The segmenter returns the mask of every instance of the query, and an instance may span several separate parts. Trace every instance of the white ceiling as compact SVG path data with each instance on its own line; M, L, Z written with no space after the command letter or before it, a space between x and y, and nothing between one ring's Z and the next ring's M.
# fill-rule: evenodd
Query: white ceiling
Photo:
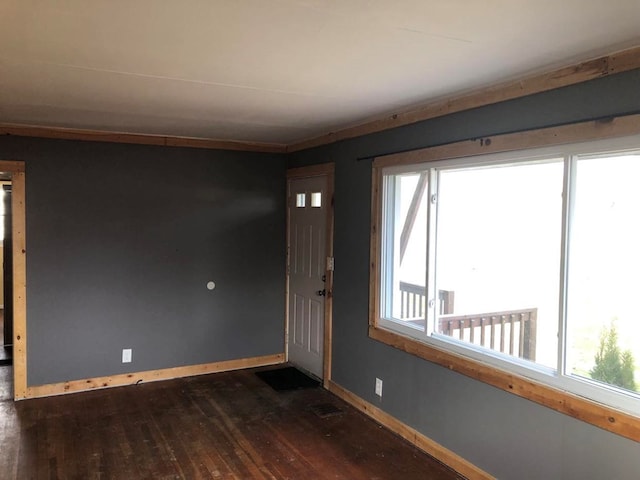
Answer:
M61 0L1 0L0 5L0 122L216 139L289 144L366 121L372 117L538 71L542 71L640 44L640 0Z

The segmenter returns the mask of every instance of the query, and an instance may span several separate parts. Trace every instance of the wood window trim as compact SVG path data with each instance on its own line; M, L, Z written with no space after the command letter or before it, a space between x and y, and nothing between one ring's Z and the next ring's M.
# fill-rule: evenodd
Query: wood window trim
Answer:
M379 266L380 230L382 218L381 188L382 168L474 156L483 154L513 151L628 136L640 133L640 114L637 114L531 131L470 140L376 158L373 163L371 218L369 320L369 337L373 339L459 373L629 439L640 442L640 417L622 411L528 378L434 346L379 326L379 289L381 278Z

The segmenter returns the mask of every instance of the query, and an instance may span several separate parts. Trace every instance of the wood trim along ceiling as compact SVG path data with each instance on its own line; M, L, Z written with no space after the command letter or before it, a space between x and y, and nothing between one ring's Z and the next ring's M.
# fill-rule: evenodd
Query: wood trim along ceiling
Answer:
M198 148L270 153L286 153L286 145L264 143L220 140L201 138L182 137L155 135L135 134L129 133L50 127L7 124L0 124L0 135L8 135L60 139L132 144Z
M120 374L97 378L83 379L51 384L26 387L23 395L19 397L16 391L16 399L33 398L86 391L104 388L138 384L144 382L158 381L234 370L280 364L284 362L284 354L274 354L265 356L223 361L204 364L131 373Z
M482 480L490 480L495 478L458 455L382 410L330 380L327 389L334 394L385 427L411 443L420 449L461 474L467 478Z
M9 124L0 124L0 135L11 135L61 139L169 146L246 151L269 153L289 153L329 144L342 140L382 131L466 110L547 91L634 69L640 68L640 46L632 48L544 73L538 74L476 90L405 110L376 117L358 125L342 129L289 145L254 142L219 140L212 139L126 133L65 128Z
M547 91L634 69L640 68L640 46L541 74L538 74L480 89L464 94L447 98L402 112L385 115L358 125L333 132L308 140L287 146L287 152L294 152L386 130L458 112Z

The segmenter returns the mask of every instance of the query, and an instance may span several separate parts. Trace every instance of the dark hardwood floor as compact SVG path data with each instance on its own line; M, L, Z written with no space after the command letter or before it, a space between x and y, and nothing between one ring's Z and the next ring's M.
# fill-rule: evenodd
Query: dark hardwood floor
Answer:
M275 392L250 370L208 375L13 403L10 385L11 366L0 367L0 479L335 479L356 480L460 479L458 475L321 388ZM337 407L341 412L332 412L330 407Z

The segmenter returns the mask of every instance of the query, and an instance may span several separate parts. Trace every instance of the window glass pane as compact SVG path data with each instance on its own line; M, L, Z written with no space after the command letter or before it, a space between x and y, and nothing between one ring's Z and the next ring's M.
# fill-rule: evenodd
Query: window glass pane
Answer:
M424 322L426 307L426 264L427 194L428 173L411 173L407 174L387 176L385 180L384 223L383 230L382 283L383 317L399 322L409 327L424 330Z
M322 192L312 192L311 195L311 207L314 208L320 208L322 205Z
M306 193L297 193L296 196L296 207L300 208L304 208L306 205Z
M638 275L640 271L640 229L637 221L640 210L640 191L637 186L640 175L640 151L636 154L579 159L576 163L575 202L571 224L570 237L567 315L567 373L616 386L632 391L637 389L640 382L640 310L638 306Z
M434 332L553 368L557 367L557 349L563 170L563 159L555 159L547 162L440 171L438 178L438 197L436 279L439 300Z

